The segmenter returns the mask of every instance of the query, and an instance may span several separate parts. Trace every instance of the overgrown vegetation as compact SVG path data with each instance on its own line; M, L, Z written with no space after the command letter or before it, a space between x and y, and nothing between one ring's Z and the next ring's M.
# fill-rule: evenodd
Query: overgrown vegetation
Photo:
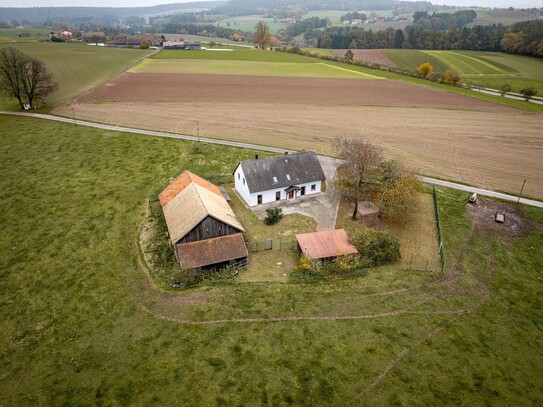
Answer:
M374 267L383 265L389 263L393 263L401 258L399 240L389 232L384 230L379 230L372 228L365 228L356 232L350 239L351 243L356 247L362 260L367 267Z

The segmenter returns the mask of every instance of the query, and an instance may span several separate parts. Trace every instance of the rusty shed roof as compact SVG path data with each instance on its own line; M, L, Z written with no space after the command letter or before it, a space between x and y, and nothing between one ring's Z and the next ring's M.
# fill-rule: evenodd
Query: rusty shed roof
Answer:
M243 237L241 233L240 233L188 243L181 243L177 245L181 267L186 268L197 268L225 262L245 257L249 254L248 253Z
M296 237L298 243L304 255L305 255L312 259L320 259L334 257L343 254L354 254L358 253L356 248L348 242L348 236L344 229L335 229L337 230L332 230L309 233L297 234Z
M162 191L159 195L159 199L162 207L166 206L169 202L188 186L192 183L199 185L220 196L223 196L219 188L219 187L191 172L187 170L185 170Z

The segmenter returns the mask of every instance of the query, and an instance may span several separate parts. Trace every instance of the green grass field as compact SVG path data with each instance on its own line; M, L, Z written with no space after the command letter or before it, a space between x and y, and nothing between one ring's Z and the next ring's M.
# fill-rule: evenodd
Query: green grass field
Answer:
M254 32L256 24L260 21L266 22L268 24L270 33L275 34L280 30L286 27L286 24L282 23L274 22L272 18L265 18L261 16L240 16L238 17L233 17L227 18L220 20L215 24L218 26L228 28L235 30L239 30L245 32Z
M347 11L337 10L311 10L303 15L303 18L306 19L313 17L317 17L321 19L325 18L329 19L332 26L338 26L342 25L340 20L341 16L347 14Z
M0 47L11 46L15 47L25 54L43 61L59 85L59 89L52 97L49 103L53 105L67 102L71 99L88 91L103 81L121 72L129 67L139 59L150 54L149 50L130 49L89 46L85 44L43 42L39 43L0 43ZM0 103L1 108L13 108L18 109L18 105L10 101L3 99Z
M2 28L0 31L0 44L6 42L12 43L15 42L32 42L43 41L44 38L48 38L48 36L52 29L43 28L35 29L22 29Z
M513 91L517 92L523 87L527 85L536 87L543 95L543 61L538 59L501 53L466 51L432 51L410 50L390 50L383 50L399 68L415 71L420 64L427 62L432 64L436 72L444 73L446 69L453 69L460 75L464 82L499 89L504 83L508 83L513 87Z
M471 23L467 26L480 25L500 24L507 25L511 25L517 22L521 21L525 21L534 19L534 15L520 10L476 10L477 18Z
M382 79L379 77L375 76L345 67L341 67L316 60L314 64L302 63L304 64L289 62L269 62L234 60L218 60L190 59L182 61L171 59L147 59L131 69L130 72L139 73L165 73L188 74L212 74L266 76L312 77L371 79Z
M231 148L126 134L29 119L0 116L0 222L3 232L0 236L0 353L2 402L6 405L184 405L188 406L253 405L373 406L384 405L542 405L540 385L543 380L541 282L543 230L540 226L525 237L504 239L477 231L471 234L471 224L465 213L465 194L442 189L438 191L450 278L442 280L434 274L387 267L370 271L362 277L310 284L278 283L238 283L179 292L162 292L154 289L142 267L137 240L148 200L185 168L212 179L228 179L237 160L251 158L255 152ZM543 211L529 208L524 215L543 223Z
M200 51L192 50L188 51L174 50L163 50L156 54L150 57L150 59L189 59L210 60L208 59L223 60L250 61L267 62L287 62L303 64L317 62L311 58L294 54L279 52L261 51L253 49L237 49L231 52L227 51Z

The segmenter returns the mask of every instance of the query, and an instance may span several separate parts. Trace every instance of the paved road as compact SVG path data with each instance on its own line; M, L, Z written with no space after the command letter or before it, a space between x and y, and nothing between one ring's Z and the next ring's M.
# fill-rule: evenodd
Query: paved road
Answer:
M224 145L242 148L253 149L278 153L282 153L289 150L247 143L237 142L184 135L162 132L137 129L90 122L50 115L26 112L16 112L0 111L0 114L4 114L38 118L74 124L107 130L141 134L152 136L204 142ZM519 197L511 195L492 191L456 183L427 177L421 177L422 181L431 184L491 197L516 202ZM528 205L543 208L543 202L529 199L521 198L519 202ZM323 161L337 164L339 160L330 157L318 156Z

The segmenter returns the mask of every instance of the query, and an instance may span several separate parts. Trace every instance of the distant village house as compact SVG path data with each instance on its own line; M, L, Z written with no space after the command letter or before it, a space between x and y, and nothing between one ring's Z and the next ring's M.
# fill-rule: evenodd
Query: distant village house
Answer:
M105 42L107 38L105 34L101 31L94 31L90 32L86 32L82 33L82 40L86 42L95 42L93 43L101 42Z
M114 40L108 41L105 45L109 47L132 48L141 48L144 43L148 43L148 46L156 47L161 46L158 37L153 34L129 35L123 34L117 36Z
M176 50L201 50L201 42L199 41L164 41L162 45L163 49Z

